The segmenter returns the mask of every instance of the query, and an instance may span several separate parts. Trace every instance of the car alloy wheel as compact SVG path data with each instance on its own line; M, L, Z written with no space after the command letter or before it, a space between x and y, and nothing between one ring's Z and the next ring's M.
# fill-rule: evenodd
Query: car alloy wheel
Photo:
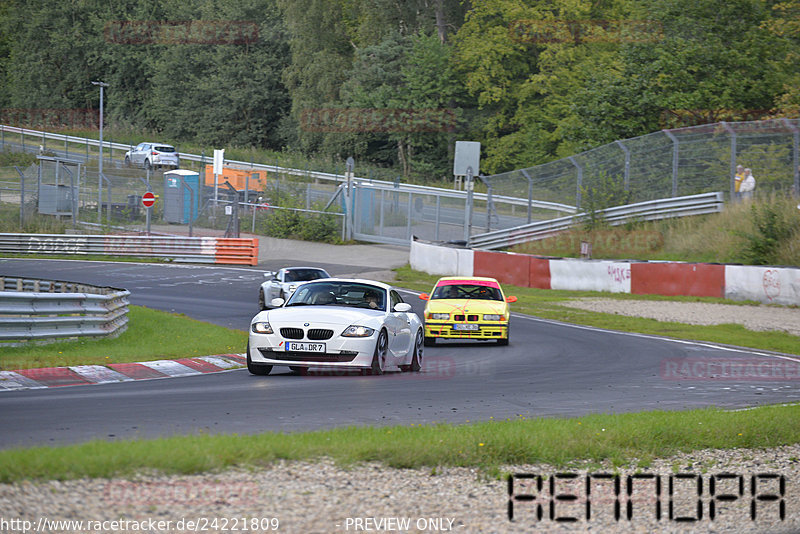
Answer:
M265 298L265 296L263 290L259 290L259 299L258 303L259 305L259 309L262 311L266 309Z
M384 372L388 350L388 338L385 330L381 330L377 341L370 371L372 375L380 375Z
M423 355L424 349L423 334L422 330L418 330L415 340L413 352L412 362L410 368L411 372L418 372L421 370L423 362Z
M144 168L147 170L152 170L153 168L151 163L149 159L146 159L144 163Z
M129 167L131 166L131 162L129 157L127 155L124 160L124 163L125 167Z

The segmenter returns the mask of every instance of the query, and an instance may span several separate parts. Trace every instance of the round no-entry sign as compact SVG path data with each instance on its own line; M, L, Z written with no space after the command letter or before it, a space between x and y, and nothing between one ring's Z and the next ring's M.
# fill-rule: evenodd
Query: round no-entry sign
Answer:
M147 208L151 208L154 205L155 201L155 196L153 192L146 192L142 197L142 202L143 206Z

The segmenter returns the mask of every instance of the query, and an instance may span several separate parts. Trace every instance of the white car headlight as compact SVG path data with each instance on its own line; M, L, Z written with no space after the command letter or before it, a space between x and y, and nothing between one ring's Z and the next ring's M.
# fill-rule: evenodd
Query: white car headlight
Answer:
M273 330L268 322L262 322L255 322L251 324L251 329L253 333L264 334L273 334Z
M352 325L345 329L341 335L345 337L369 337L374 334L374 329L363 326Z
M449 320L451 314L447 313L430 313L430 318L434 320Z
M497 321L504 320L504 316L503 315L495 314L483 314L483 319L487 321Z

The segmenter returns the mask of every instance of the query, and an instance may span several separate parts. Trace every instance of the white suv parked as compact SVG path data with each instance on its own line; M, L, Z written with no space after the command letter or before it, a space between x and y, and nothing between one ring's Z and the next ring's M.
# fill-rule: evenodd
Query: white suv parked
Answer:
M125 153L124 161L126 166L136 165L149 169L161 167L179 167L179 158L178 153L173 146L160 143L141 143L132 150Z

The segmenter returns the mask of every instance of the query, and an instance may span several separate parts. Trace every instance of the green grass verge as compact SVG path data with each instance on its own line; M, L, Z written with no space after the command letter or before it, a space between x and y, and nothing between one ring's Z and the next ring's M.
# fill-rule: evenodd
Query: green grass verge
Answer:
M185 436L139 441L94 441L80 445L0 450L0 481L5 483L33 479L109 478L149 470L170 474L189 474L233 467L256 468L280 460L311 460L326 457L345 465L357 462L377 461L396 468L451 466L477 467L489 473L497 473L502 466L541 463L562 467L581 461L597 462L608 461L618 467L634 461L639 468L647 468L654 458L705 448L763 448L797 443L800 439L800 405L762 407L746 411L728 412L713 408L680 412L661 411L618 415L594 415L578 418L522 419L459 425L442 424L381 427L352 427L316 432L286 434L273 432L247 436L213 435Z
M733 305L760 304L752 301L733 301L719 298L674 296L640 295L584 291L548 290L504 285L505 294L518 296L518 302L512 305L512 311L544 318L614 330L666 336L681 339L704 341L800 355L800 337L777 331L751 331L738 324L706 325L695 325L587 311L558 304L571 299L584 297L609 298L624 300L649 300L721 303ZM392 283L414 290L429 292L439 277L415 271L406 266L395 270L397 279Z
M60 366L120 363L212 355L243 352L247 343L247 333L188 318L184 315L159 311L137 306L130 306L128 329L114 339L90 339L0 348L0 370L6 370Z

